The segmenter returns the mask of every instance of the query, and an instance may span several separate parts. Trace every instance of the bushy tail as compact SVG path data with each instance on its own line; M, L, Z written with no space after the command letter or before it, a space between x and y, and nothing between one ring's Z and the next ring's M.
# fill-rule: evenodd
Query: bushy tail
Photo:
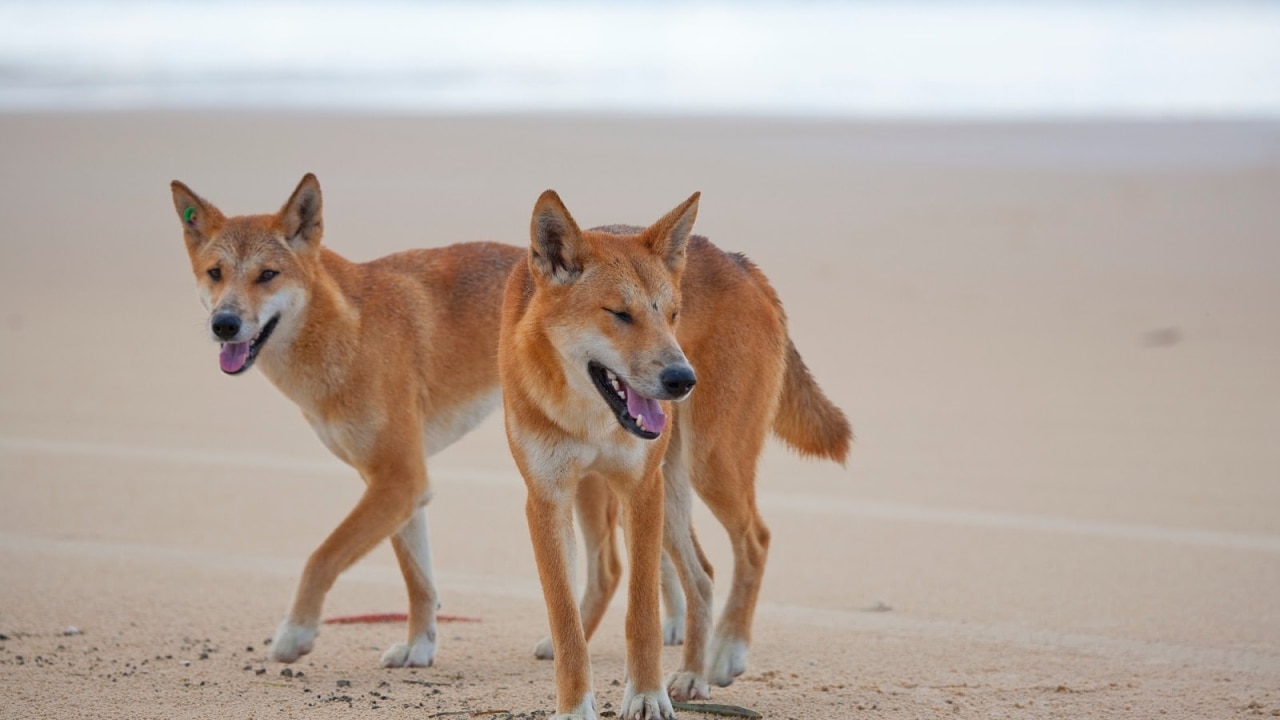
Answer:
M786 367L780 403L773 424L773 432L794 450L803 455L824 458L843 464L847 457L853 437L851 426L844 413L823 394L792 342L788 339Z

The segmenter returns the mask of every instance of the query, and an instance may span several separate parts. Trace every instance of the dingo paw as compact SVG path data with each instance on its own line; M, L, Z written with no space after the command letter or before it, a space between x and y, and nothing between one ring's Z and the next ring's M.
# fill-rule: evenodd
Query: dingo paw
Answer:
M683 616L665 618L662 625L663 633L663 641L665 646L676 646L684 644L685 630L685 624Z
M271 643L270 656L275 661L287 663L291 663L297 660L302 656L312 651L317 634L317 630L292 623L286 619L279 625Z
M381 666L385 668L418 667L429 667L433 664L436 653L436 643L425 636L416 639L411 643L396 643L383 653L381 660Z
M712 653L708 671L708 678L710 682L720 687L725 687L732 684L734 680L746 670L748 644L742 640L723 638L717 638Z
M559 713L553 716L551 720L599 720L595 708L595 701L593 692L589 691L584 696L581 703L568 713Z
M551 637L545 637L537 643L534 650L534 654L537 659L546 660L553 660L555 656L553 642Z
M619 717L623 720L670 720L674 718L674 711L670 697L665 687L660 687L655 690L640 692L635 691L632 685L629 681L619 713Z
M672 674L667 681L667 686L670 697L675 701L710 700L710 693L708 683L697 673L683 671Z

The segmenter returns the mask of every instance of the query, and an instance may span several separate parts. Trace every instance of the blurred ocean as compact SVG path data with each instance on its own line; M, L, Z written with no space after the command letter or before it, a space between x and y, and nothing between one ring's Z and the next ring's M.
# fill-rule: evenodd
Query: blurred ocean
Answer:
M946 0L890 2L651 0L592 2L568 0L0 0L0 111L189 108L325 109L360 112L577 112L934 118L1107 117L1280 118L1280 2L996 1Z

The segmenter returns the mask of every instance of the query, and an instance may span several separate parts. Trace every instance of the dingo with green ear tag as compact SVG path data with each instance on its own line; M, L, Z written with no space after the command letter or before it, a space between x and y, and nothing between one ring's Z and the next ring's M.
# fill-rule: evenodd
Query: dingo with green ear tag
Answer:
M364 496L308 559L290 611L277 629L269 650L274 660L290 662L313 650L325 595L341 572L389 536L409 590L408 637L381 655L384 667L430 666L436 655L438 595L432 573L425 507L431 495L425 460L476 426L500 401L496 357L501 297L508 273L524 253L515 247L491 243L470 243L397 253L366 263L352 263L323 245L322 193L315 176L307 174L277 213L229 217L177 180L170 186L201 299L209 313L208 328L221 372L236 376L256 366L302 413L330 452L357 470L366 485Z

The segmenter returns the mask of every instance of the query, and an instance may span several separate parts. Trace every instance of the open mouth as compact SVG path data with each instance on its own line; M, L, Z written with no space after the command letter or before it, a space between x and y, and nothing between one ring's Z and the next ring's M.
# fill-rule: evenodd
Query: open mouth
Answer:
M643 439L656 439L665 427L667 419L657 400L642 396L614 373L602 365L593 361L588 363L588 372L599 392L609 406L614 412L620 425L629 432Z
M264 326L258 335L250 341L235 343L222 343L219 358L220 366L223 372L232 375L236 375L244 372L252 365L260 349L270 336L277 324L280 315L275 315Z

